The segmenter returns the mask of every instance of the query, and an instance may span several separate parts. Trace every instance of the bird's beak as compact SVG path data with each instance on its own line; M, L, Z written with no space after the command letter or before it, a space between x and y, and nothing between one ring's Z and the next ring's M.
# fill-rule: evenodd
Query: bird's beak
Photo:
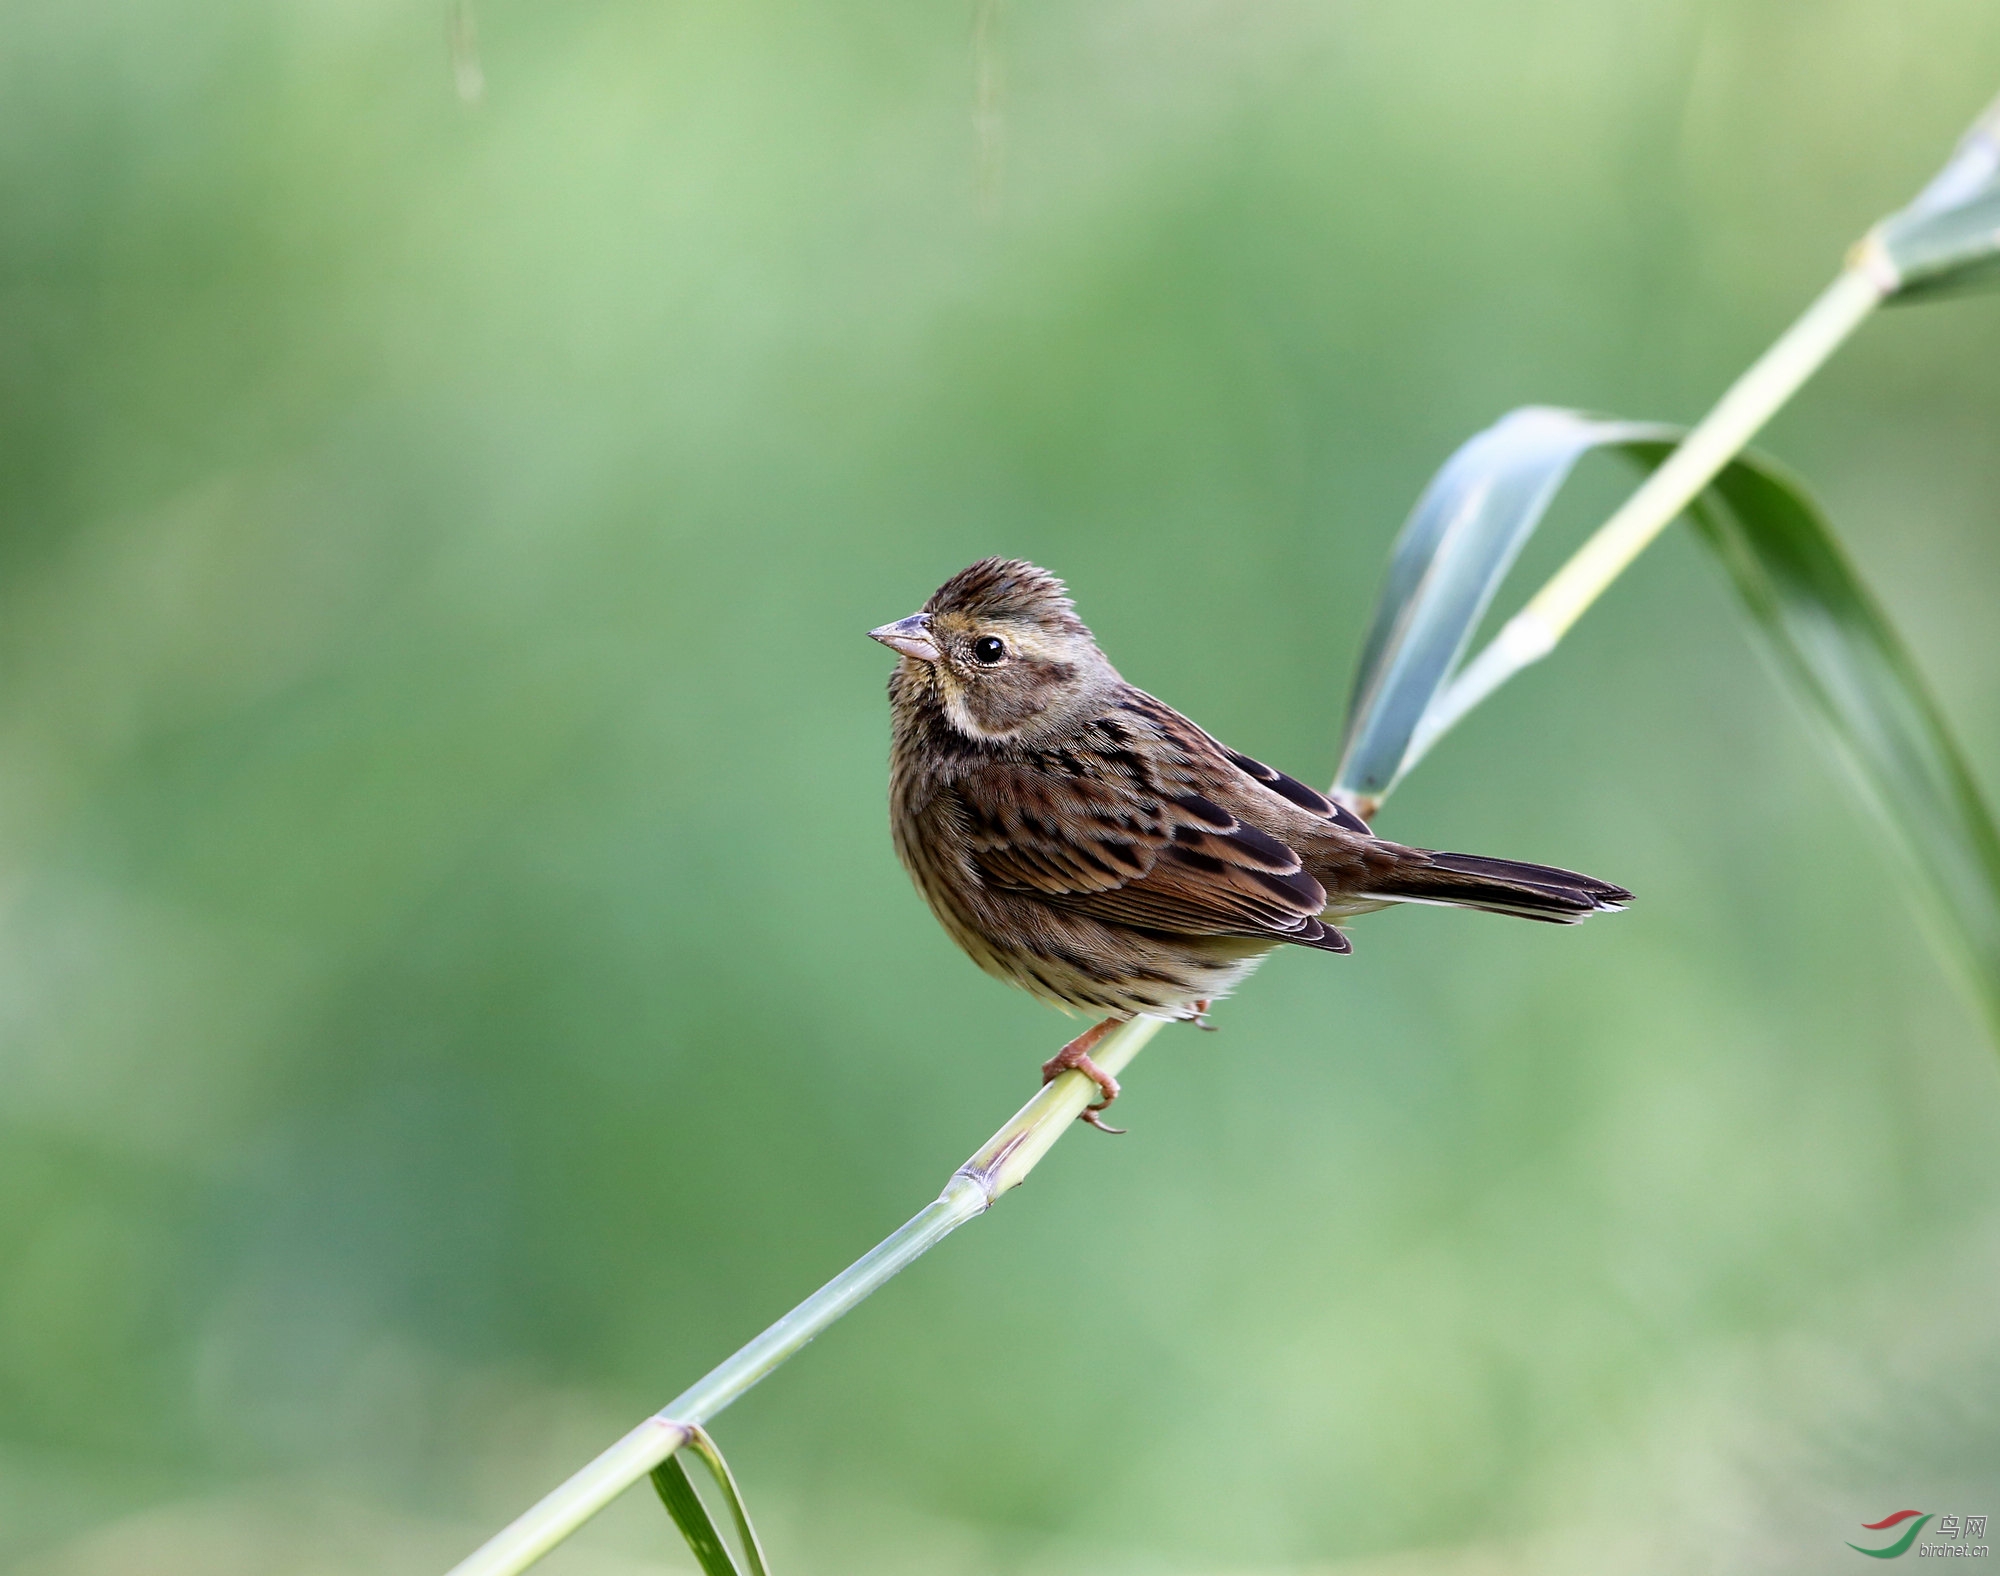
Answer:
M925 662L935 662L941 654L931 637L929 615L921 612L872 630L870 637L913 659Z

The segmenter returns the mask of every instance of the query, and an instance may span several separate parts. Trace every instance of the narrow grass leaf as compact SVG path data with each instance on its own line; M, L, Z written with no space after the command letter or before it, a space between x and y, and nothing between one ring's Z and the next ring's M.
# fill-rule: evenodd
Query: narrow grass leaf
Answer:
M701 1457L729 1509L737 1532L741 1563L728 1545L688 1475L680 1454L670 1456L651 1471L652 1480L662 1501L707 1576L769 1576L765 1558L736 1481L712 1438L700 1427L690 1427L688 1445Z
M747 1576L768 1576L767 1563L736 1480L711 1436L698 1425L690 1430L690 1445L700 1455L728 1506L738 1534L738 1542Z
M706 1576L743 1576L687 1474L678 1454L670 1457L652 1470L651 1477L659 1496Z
M1915 663L1864 586L1802 484L1766 460L1748 456L1725 470L1693 509L1700 533L1722 560L1774 664L1790 680L1858 790L1901 848L1943 950L2000 1038L2000 841L1989 809ZM1658 464L1663 445L1631 445L1640 463Z

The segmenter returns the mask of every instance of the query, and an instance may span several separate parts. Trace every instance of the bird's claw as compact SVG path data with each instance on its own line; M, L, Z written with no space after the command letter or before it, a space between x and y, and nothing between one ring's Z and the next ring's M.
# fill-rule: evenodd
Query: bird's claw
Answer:
M1089 1050L1120 1020L1108 1019L1072 1040L1041 1066L1045 1085L1067 1070L1079 1072L1095 1082L1103 1098L1089 1105L1079 1114L1081 1120L1106 1133L1122 1133L1127 1130L1112 1127L1103 1122L1100 1115L1119 1095L1120 1087L1116 1079L1099 1067L1089 1055Z

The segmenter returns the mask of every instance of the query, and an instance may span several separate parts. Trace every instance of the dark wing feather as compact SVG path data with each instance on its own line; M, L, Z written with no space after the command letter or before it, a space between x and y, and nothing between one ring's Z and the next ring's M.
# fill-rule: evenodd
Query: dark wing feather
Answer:
M1227 759L1238 768L1296 806L1331 820L1344 829L1366 835L1372 835L1366 823L1352 810L1294 778L1223 745L1218 741L1212 741Z
M1327 820L1343 830L1371 839L1373 835L1365 821L1352 809L1304 783L1230 747L1154 697L1128 687L1118 707L1142 719L1175 743L1188 759L1199 759L1211 771L1229 779L1239 772L1293 806Z
M1328 896L1291 847L1240 820L1177 777L1172 757L1072 749L1066 763L986 763L954 782L969 852L982 877L994 887L1020 892L1103 921L1174 934L1257 937L1337 948L1337 934L1317 921Z

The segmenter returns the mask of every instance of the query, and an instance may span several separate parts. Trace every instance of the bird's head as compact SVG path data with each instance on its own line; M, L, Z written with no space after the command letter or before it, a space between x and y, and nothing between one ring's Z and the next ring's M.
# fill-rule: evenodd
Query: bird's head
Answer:
M973 739L1022 741L1057 731L1089 708L1098 693L1120 680L1075 612L1061 580L1025 561L988 558L969 566L942 585L915 615L870 631L870 636L903 655L891 683L892 702L899 707L935 706L953 729Z

